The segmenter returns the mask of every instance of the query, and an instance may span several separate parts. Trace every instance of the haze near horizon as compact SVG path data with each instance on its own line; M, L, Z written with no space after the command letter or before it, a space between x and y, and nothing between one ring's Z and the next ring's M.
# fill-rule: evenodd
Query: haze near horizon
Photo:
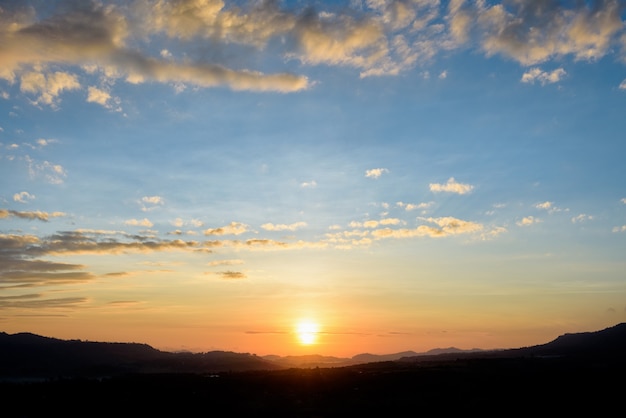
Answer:
M145 343L162 350L229 351L283 355L316 354L348 357L365 352L379 354L453 346L463 349L513 348L545 343L564 333L599 330L626 320L626 170L622 161L626 150L626 5L616 0L573 2L554 1L372 0L347 2L179 0L87 1L0 2L0 331L27 332L63 339Z

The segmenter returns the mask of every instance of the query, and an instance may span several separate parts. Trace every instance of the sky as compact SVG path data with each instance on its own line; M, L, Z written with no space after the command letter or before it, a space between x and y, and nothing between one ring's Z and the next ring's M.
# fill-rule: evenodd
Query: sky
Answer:
M162 350L200 352L221 350L268 355L391 353L453 346L460 348L513 348L545 343L564 333L594 331L626 321L626 5L623 1L485 0L223 1L219 0L13 1L0 1L0 331L33 333L63 339L145 343Z

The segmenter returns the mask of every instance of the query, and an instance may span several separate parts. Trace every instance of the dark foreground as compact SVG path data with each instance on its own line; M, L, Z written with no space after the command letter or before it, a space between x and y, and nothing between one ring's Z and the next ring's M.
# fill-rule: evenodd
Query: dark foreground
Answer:
M471 359L415 364L393 362L332 369L299 369L211 374L136 374L97 379L92 378L52 379L41 382L0 382L0 393L5 411L14 411L8 416L25 417L48 416L72 417L129 416L172 416L176 417L209 416L331 417L348 416L447 416L470 413L491 416L563 416L567 414L598 416L623 413L626 402L625 363L601 360L578 360L555 358L512 358L506 359Z

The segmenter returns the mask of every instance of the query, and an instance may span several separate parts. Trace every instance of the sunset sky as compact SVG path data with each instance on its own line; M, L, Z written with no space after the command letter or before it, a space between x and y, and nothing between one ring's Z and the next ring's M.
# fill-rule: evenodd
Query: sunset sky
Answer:
M28 332L64 339L147 343L160 350L229 351L284 355L312 353L341 356L449 347L507 348L545 343L566 332L595 331L626 320L626 4L622 1L355 0L342 2L181 0L87 1L5 1L0 1L0 332Z

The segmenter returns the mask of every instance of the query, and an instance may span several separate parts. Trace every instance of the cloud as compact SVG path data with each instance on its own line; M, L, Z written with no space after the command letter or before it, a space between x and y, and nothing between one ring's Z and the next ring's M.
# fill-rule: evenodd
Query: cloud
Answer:
M246 274L242 273L243 272L231 271L226 271L217 273L218 274L223 278L221 279L230 280L238 280L247 278Z
M519 221L517 223L518 226L528 226L541 222L539 219L535 218L532 216L528 216L523 218Z
M389 170L385 168L377 168L373 169L370 169L365 171L365 177L369 178L373 178L376 179L380 177L384 174L389 173Z
M446 2L435 0L369 0L365 2L348 2L342 7L329 6L328 10L320 10L323 4L291 4L275 1L229 2L221 0L136 0L132 2L61 2L62 7L46 4L45 9L18 5L3 6L0 59L0 77L12 83L19 80L26 94L36 94L36 104L56 105L62 92L81 88L78 76L67 72L50 70L64 65L82 69L90 75L99 70L110 80L122 79L131 83L155 82L171 84L178 92L187 85L198 87L225 87L235 90L284 93L302 91L314 85L306 76L285 72L267 74L248 67L259 64L257 54L261 52L280 64L293 59L304 65L342 66L358 70L360 77L393 76L427 62L437 54L467 45L480 48L488 56L501 54L527 66L570 55L577 60L597 60L619 47L619 36L623 29L623 1L601 0L590 2L524 1L496 2L453 0ZM111 91L92 86L87 92L88 100L106 107L112 105ZM210 46L211 54L196 46L198 41ZM180 48L181 54L170 53L172 42Z
M535 204L535 207L538 209L551 210L549 209L553 208L553 202L547 201L544 202Z
M536 67L531 69L524 73L520 82L533 84L538 80L542 85L556 83L560 81L566 74L565 70L561 68L554 70L551 72L545 72Z
M38 309L38 310L50 308L71 308L89 301L86 298L80 297L52 298L42 299L41 295L37 294L29 294L27 295L21 295L14 297L0 297L0 309Z
M576 216L571 218L571 222L574 223L579 223L592 220L594 219L594 217L590 215L584 214L580 214Z
M29 175L33 178L37 178L41 176L49 183L54 184L62 184L67 174L62 165L50 163L49 161L37 162L27 155L24 158L28 165Z
M261 229L262 228L268 231L293 231L307 226L307 222L297 222L290 224L276 224L268 223L261 225Z
M141 210L145 212L153 210L160 206L164 206L164 199L160 196L155 196L146 196L142 197L140 203L142 207L142 209Z
M571 2L566 4L555 1L525 1L494 4L480 1L472 12L481 31L480 38L481 46L488 56L496 54L503 54L525 65L531 65L543 62L549 59L569 55L573 55L576 60L598 60L607 53L614 38L623 28L621 17L624 7L624 3L613 0L600 0L596 2Z
M242 223L236 222L232 222L225 226L217 228L211 229L206 229L204 232L205 235L239 235L244 233L248 231L248 226Z
M612 230L612 232L616 233L621 232L626 232L626 225L622 225L621 227L619 226L614 227Z
M300 184L300 187L305 188L316 188L317 186L317 182L314 180L313 180L309 182L304 182Z
M151 221L146 218L145 218L141 220L135 219L126 220L124 223L125 225L134 226L138 226L150 228L154 225Z
M548 213L552 214L556 212L560 212L564 211L567 212L570 210L566 208L565 209L561 208L555 206L553 202L547 201L535 204L535 208L548 211Z
M401 238L428 237L444 237L453 235L468 234L481 232L485 229L483 224L467 221L452 217L444 217L434 218L431 217L427 218L418 218L432 225L421 225L413 229L404 228L400 229L383 228L372 231L372 236L379 239L384 238Z
M620 83L619 88L621 90L626 90L626 79L625 79Z
M16 217L21 219L32 220L38 220L46 222L51 218L67 216L62 212L53 212L51 213L39 211L19 211L3 209L0 209L0 219L5 218L12 217Z
M21 76L20 90L23 92L38 94L38 98L33 102L36 104L43 104L55 107L58 102L58 96L62 91L79 89L80 85L78 79L75 75L63 72L57 72L46 74L39 72L28 72Z
M244 261L240 259L230 259L228 260L217 260L207 263L207 265L213 267L218 266L233 265L237 265L244 264Z
M411 211L421 209L421 210L425 210L433 206L435 202L425 202L417 204L406 203L402 202L397 202L396 205L401 208L403 208L407 211Z
M626 204L626 198L622 198L620 201L622 202L620 203Z
M31 200L35 200L35 196L25 191L24 191L14 194L13 199L16 202L22 203L26 203Z
M108 109L112 109L114 107L114 103L118 103L120 101L117 99L112 97L108 91L92 86L88 86L88 91L87 102L91 103L95 103L100 105Z
M135 83L154 81L169 83L182 82L204 87L224 86L239 90L291 92L308 88L308 78L287 73L267 74L250 70L234 70L221 65L187 60L180 62L148 56L139 50L128 48L129 44L138 45L153 30L160 30L159 23L176 29L166 31L167 35L176 36L175 31L184 28L193 30L201 25L219 32L230 27L237 28L229 32L232 40L236 30L241 29L240 34L247 34L247 40L259 39L260 27L240 25L241 19L263 23L265 28L275 27L272 22L263 20L263 16L253 14L249 17L235 13L225 14L221 25L211 25L201 19L217 7L221 10L220 1L185 0L174 2L159 1L154 4L139 1L128 7L109 5L100 5L95 2L83 3L68 3L69 7L57 10L49 17L37 21L37 15L48 16L13 8L7 9L11 23L0 34L0 41L3 45L0 56L3 65L0 76L12 82L21 71L22 91L40 94L38 101L47 104L53 104L60 91L79 88L76 77L67 73L58 72L47 75L40 72L22 71L25 67L53 65L97 66L112 77L125 77L127 81ZM179 7L183 12L187 11L186 18L179 19L172 7ZM194 15L193 5L200 5L197 16L200 20L189 17ZM229 39L222 39L226 44Z
M431 183L429 185L430 191L435 192L445 192L461 194L467 194L473 190L474 186L467 184L458 183L452 176L445 184Z

